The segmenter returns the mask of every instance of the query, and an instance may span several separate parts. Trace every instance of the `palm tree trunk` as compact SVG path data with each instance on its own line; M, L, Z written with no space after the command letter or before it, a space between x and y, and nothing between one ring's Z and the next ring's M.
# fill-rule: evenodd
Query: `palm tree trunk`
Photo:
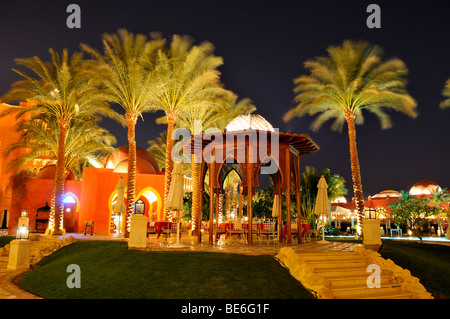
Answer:
M65 139L67 131L68 124L62 121L59 125L58 150L56 168L55 178L54 183L54 209L53 207L54 215L54 226L52 234L55 235L61 235L63 232L63 218L64 202L63 204L65 177Z
M231 206L230 203L230 199L231 191L229 186L227 186L226 189L225 208L225 212L226 218L228 221L231 217L231 212L229 208Z
M48 227L45 234L47 235L51 235L54 229L55 225L55 211L56 191L56 183L54 182L53 184L52 191L50 207L51 207L50 212Z
M127 193L127 197L125 219L125 224L124 237L128 239L130 232L130 227L131 219L134 209L135 192L136 182L136 150L135 129L137 118L137 114L131 114L127 113L126 116L128 131L128 142L129 146L128 157L128 170Z
M450 239L450 204L449 206L446 213L447 217L447 222L449 226L448 226L445 237L446 239Z
M232 212L237 216L238 216L237 211L237 195L238 189L237 191L238 185L238 181L236 177L236 175L233 179L232 190L233 190L232 195Z
M242 179L241 182L239 186L239 201L238 214L240 219L244 218L243 217L243 192Z
M345 116L348 126L349 144L350 152L351 168L353 184L354 193L356 208L358 216L358 224L362 231L362 221L364 217L364 204L362 186L361 178L359 161L357 149L356 138L356 131L354 121L355 115L349 111Z
M218 195L218 210L217 215L219 215L215 218L217 218L217 225L218 225L223 222L223 195L224 194L220 193Z
M201 192L200 191L199 170L198 163L195 163L195 155L191 153L191 160L192 182L192 211L191 215L193 224L192 225L193 235L196 235L200 225L201 216L200 201Z
M175 116L168 114L167 117L168 124L167 129L167 141L166 154L165 177L164 203L165 218L171 220L171 212L166 209L167 205L167 200L171 182L171 176L173 168L172 152L173 144L172 135L174 128L175 120L176 120Z

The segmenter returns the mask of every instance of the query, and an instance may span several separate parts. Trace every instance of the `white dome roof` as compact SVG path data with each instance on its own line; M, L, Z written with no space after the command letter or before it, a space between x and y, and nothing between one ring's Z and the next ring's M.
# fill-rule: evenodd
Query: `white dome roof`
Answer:
M261 116L257 114L244 114L238 116L231 121L226 127L226 131L238 131L250 129L254 130L258 130L275 132L273 126L265 119Z
M429 195L436 191L441 191L441 189L438 184L432 181L428 180L421 180L413 185L410 190L409 193L411 195Z
M401 196L401 193L397 191L393 190L385 190L371 197L372 199L383 198L396 198Z

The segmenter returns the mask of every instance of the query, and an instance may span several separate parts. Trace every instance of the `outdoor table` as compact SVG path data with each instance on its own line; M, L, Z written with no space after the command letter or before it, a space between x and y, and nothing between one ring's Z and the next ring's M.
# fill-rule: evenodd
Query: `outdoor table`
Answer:
M393 232L396 232L398 237L399 235L401 238L402 234L402 229L390 229L390 233L391 237L393 236Z
M229 235L229 230L233 230L234 228L234 224L230 222L226 222L224 223L220 223L219 226L219 230L223 233L225 233L225 239L227 239ZM254 228L252 233L254 234L258 234L262 226L262 223L253 223L253 225L257 224L256 231ZM249 226L248 228L248 223L242 223L242 225L244 233L247 233L247 237L248 236L248 232Z
M306 233L310 228L311 227L310 224L306 224L302 223L301 226L302 230L302 234L306 234ZM283 230L283 240L285 241L287 237L287 229L286 225L284 225ZM298 236L298 230L293 230L291 227L291 235L293 234Z
M157 235L157 238L159 238L162 232L165 230L170 229L168 230L172 229L172 224L176 224L175 225L177 224L173 222L167 222L157 221L156 223L155 221L153 226L153 222L149 222L147 225L147 230L148 228L147 234L156 231ZM181 237L181 232L180 235Z

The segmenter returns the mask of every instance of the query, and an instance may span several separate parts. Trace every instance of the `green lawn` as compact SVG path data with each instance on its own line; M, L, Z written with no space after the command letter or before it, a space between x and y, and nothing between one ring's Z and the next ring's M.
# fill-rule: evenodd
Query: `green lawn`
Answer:
M7 235L3 236L0 236L0 248L3 247L8 244L13 240L15 239L15 236Z
M425 286L428 291L432 293L435 298L443 298L450 299L450 246L435 244L413 242L405 241L383 240L381 248L379 252L385 259L391 259L398 265L411 271L412 275L419 278L421 283Z
M178 299L301 299L314 297L297 281L271 256L251 256L235 254L196 252L164 251L153 252L149 251L128 250L126 242L86 241L67 245L39 262L40 267L24 276L20 283L26 290L45 298L72 298L105 299L119 298ZM67 288L66 281L71 274L65 271L70 264L80 265L81 275L81 288Z

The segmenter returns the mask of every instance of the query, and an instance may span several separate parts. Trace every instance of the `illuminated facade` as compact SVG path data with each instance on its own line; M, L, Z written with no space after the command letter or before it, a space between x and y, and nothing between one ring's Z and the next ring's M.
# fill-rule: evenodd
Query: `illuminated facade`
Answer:
M80 180L76 180L74 174L68 173L65 184L64 211L63 225L66 232L84 232L85 223L94 220L94 234L108 234L119 233L123 228L123 216L112 214L115 205L118 200L116 186L121 177L127 182L128 154L128 146L118 147L116 152L107 157L103 167L88 167L83 170L83 175ZM30 177L22 180L20 185L13 185L11 178L14 174L13 170L8 169L8 163L27 150L18 150L5 157L4 152L7 147L18 140L20 134L15 131L17 120L13 114L0 119L0 210L3 214L7 210L8 231L11 235L15 232L20 211L26 209L29 213L29 226L31 231L44 231L48 227L49 211L44 208L51 204L51 197L56 169L55 162L48 157L44 157L31 161L24 166L23 170L30 172ZM137 147L136 201L143 203L144 213L151 220L162 220L163 216L164 172L161 172L156 161L151 154L144 149ZM7 109L10 105L0 104L0 112ZM189 179L186 187L189 188Z

